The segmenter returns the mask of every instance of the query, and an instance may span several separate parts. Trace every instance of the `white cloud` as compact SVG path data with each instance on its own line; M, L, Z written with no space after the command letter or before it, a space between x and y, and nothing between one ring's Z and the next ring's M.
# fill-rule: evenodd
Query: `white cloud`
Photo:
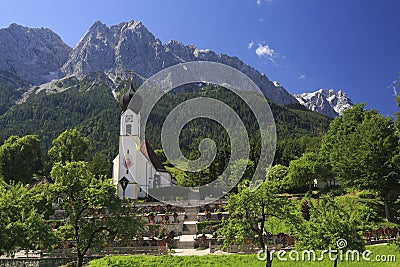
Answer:
M306 79L306 75L302 74L298 77L298 80L302 80Z
M259 22L263 22L264 18L262 17L258 19Z
M253 41L252 41L248 43L248 49L251 49L253 47L254 43Z
M274 49L270 48L267 44L263 46L264 45L259 44L258 48L256 50L256 54L260 57L265 57L273 63L275 64L275 60L277 56L276 51L275 53Z
M399 82L398 80L394 80L387 88L392 89L394 97L395 96L399 95L398 94L398 91L397 90L399 87Z
M286 59L286 56L279 52L273 49L267 44L264 42L263 41L261 45L259 42L257 49L255 51L258 56L258 57L262 58L262 57L266 58L276 66L281 66L281 63L283 62L278 62L276 61L281 61Z
M262 0L256 0L257 5L260 6L262 2ZM268 2L266 3L271 2L272 2L272 0L265 0L265 2Z
M275 51L267 45L262 46L264 45L259 44L258 48L256 49L256 53L259 57L263 56L270 57L274 57L275 53Z

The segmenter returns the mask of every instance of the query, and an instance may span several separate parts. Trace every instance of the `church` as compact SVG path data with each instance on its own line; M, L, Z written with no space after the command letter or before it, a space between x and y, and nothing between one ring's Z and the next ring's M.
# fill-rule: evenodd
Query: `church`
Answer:
M121 96L119 104L121 109L119 141L119 153L113 161L113 182L116 187L120 198L137 199L147 197L149 189L167 187L172 185L173 179L171 175L158 158L149 144L144 140L140 141L140 112L143 102L139 95L135 95L135 91L133 88L133 83L131 80L130 90Z

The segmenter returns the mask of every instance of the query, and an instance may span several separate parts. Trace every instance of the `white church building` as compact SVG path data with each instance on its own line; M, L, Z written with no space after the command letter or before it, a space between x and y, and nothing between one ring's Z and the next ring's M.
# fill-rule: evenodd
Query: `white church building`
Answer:
M119 153L113 161L113 183L117 187L119 198L137 199L146 197L149 189L155 188L168 187L172 185L173 178L169 172L167 171L150 146L145 140L140 141L140 112L143 102L139 95L134 96L135 92L131 81L130 90L122 96L119 103L121 108L119 142Z

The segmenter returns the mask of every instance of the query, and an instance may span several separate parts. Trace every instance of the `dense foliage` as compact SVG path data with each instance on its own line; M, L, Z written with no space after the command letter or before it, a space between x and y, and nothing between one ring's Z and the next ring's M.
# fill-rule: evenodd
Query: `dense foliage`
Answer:
M49 191L47 187L34 188L30 190L27 186L20 184L7 184L1 181L0 182L0 255L7 254L13 254L17 248L26 250L35 249L48 248L57 241L57 239L50 226L45 224L44 216L47 209L47 195Z
M129 207L123 207L122 202L117 196L115 186L107 179L103 177L97 178L91 173L89 168L85 162L69 162L64 165L61 163L56 163L51 171L51 175L56 182L51 186L53 201L60 201L59 205L64 211L67 219L63 228L65 237L72 236L75 244L75 248L77 252L77 267L82 266L84 256L88 253L89 249L95 251L105 246L107 241L110 242L118 235L125 238L133 238L143 226L142 220L134 214Z
M389 203L399 196L400 188L399 178L400 174L399 139L396 133L392 117L384 117L374 110L364 110L364 105L356 105L352 109L345 111L344 117L335 119L331 124L328 133L324 136L321 148L321 161L330 164L331 170L335 177L343 187L361 189L369 189L379 194L385 202L386 216L387 220L391 220Z
M28 135L23 137L13 136L9 137L0 148L0 177L3 177L5 181L21 181L25 183L31 183L34 174L40 173L42 167L40 141L38 136L34 135Z
M48 157L52 163L59 162L65 164L66 162L81 161L85 159L85 155L88 147L88 140L76 129L72 129L70 130L65 130L62 134L52 141L52 146L48 152Z
M279 187L276 183L270 180L265 182L253 191L243 184L239 189L238 194L230 194L227 207L229 214L229 219L223 222L221 227L217 232L220 239L222 239L225 249L231 244L236 244L242 247L246 244L246 240L251 240L255 243L262 249L266 251L267 259L267 266L272 266L272 259L266 245L271 234L266 231L266 226L268 219L273 217L288 223L292 221L293 212L294 208L293 203L289 202L287 198L278 197Z
M4 114L0 116L0 139L4 140L13 135L17 135L22 136L30 134L37 134L40 138L44 152L49 149L53 140L63 132L68 129L76 128L86 137L90 140L89 149L87 158L91 158L95 152L102 152L111 158L116 155L118 147L119 111L118 104L111 93L109 84L100 77L87 77L79 82L73 80L63 86L70 88L59 93L54 93L47 94L43 91L37 94L32 94L28 100L24 103L13 107Z
M18 77L15 73L4 71L0 71L0 115L4 113L15 104L15 102L21 98L23 94L26 89L24 89L30 85Z
M54 139L67 129L77 128L88 140L88 152L84 159L91 160L97 152L103 155L111 161L118 151L119 116L120 112L117 102L111 92L111 82L103 73L95 73L86 77L80 81L73 78L65 79L57 83L57 90L46 93L42 90L37 94L33 93L25 103L13 107L0 116L0 140L5 140L11 135L16 134L20 136L35 134L40 137L43 154L50 148ZM322 134L326 132L330 119L319 114L306 110L298 104L287 107L269 102L274 115L277 129L278 139L275 162L288 165L291 159L299 158L304 151L314 151L319 144ZM146 139L154 149L161 149L160 136L160 130L167 115L174 107L188 99L203 96L215 98L224 102L234 109L241 118L245 125L249 135L251 148L250 159L256 165L260 151L260 132L253 114L248 106L235 94L223 88L212 86L204 86L195 90L174 90L163 97L152 111L146 130ZM183 154L192 160L199 156L198 145L201 140L206 137L210 138L215 142L218 149L215 162L198 177L194 175L184 175L186 179L177 179L181 185L196 185L203 184L215 179L225 169L230 157L230 140L225 130L216 122L208 119L200 118L188 123L183 129L180 136L180 144ZM122 93L128 84L120 79L120 85L116 88L118 96ZM45 173L51 169L46 168ZM44 156L45 161L49 160ZM52 156L50 152L50 162ZM109 176L111 172L109 167Z
M345 209L345 205L330 198L323 198L316 201L303 202L309 206L309 218L303 218L302 222L294 224L297 240L296 247L303 249L308 249L321 250L329 248L337 248L337 241L341 239L346 240L347 244L344 248L347 249L357 249L361 251L365 248L360 233L360 227L362 224L362 217L360 213L356 212L351 212Z
M67 130L54 140L53 146L49 151L52 168L50 175L55 180L51 185L45 177L26 186L27 180L31 180L33 175L32 170L20 165L10 163L8 167L9 173L22 175L20 180L9 178L7 172L0 173L8 179L6 183L0 176L0 226L2 230L0 236L0 254L11 254L21 249L31 250L58 247L63 240L72 240L77 257L77 266L82 266L84 257L88 252L100 249L110 242L118 235L124 239L130 239L138 233L143 227L143 222L133 211L128 204L124 205L121 199L116 195L116 188L104 174L106 165L100 167L102 155L97 155L93 158L100 161L93 163L79 161L86 152L87 147L85 138L76 130ZM9 157L18 160L31 168L35 165L26 161L30 159L34 162L40 157L40 146L37 136L29 135L21 138L12 136L0 148L0 152L11 150L15 154L9 153L0 159L0 166L5 166ZM46 219L53 213L52 204L58 204L58 209L62 210L65 217L60 227L55 231L46 223ZM20 152L24 152L27 159L24 159ZM30 155L35 152L35 161ZM96 172L92 172L92 168L96 168Z

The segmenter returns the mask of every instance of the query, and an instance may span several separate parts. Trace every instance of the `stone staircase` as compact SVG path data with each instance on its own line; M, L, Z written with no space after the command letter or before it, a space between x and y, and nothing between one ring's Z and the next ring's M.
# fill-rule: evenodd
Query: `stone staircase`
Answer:
M185 219L183 223L183 235L180 236L180 239L177 245L179 249L192 249L194 248L196 233L197 216L198 212L198 207L186 207L185 210Z
M185 220L190 221L197 221L197 216L199 209L198 207L186 207L185 210Z

